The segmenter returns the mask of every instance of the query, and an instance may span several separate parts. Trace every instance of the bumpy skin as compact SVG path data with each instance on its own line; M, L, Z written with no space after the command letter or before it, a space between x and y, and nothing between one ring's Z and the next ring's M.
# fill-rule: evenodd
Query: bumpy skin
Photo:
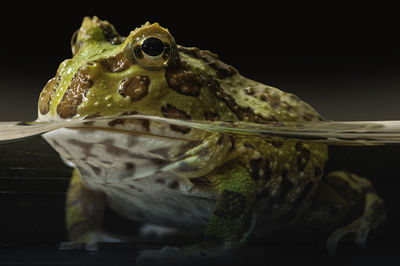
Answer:
M102 213L105 204L129 218L145 222L204 232L204 241L195 247L209 251L222 246L236 246L246 242L255 226L259 232L270 233L279 228L296 224L319 224L338 228L328 240L328 249L334 250L339 240L349 232L356 232L356 242L364 243L369 230L381 224L384 218L383 202L374 192L368 181L354 175L340 172L322 177L327 155L327 146L319 143L222 135L180 126L167 126L143 119L115 119L102 126L88 122L85 129L62 129L43 135L63 158L76 166L67 199L67 223L71 240L93 242L106 239L101 229ZM81 119L129 114L144 114L185 120L242 121L257 123L296 121L317 121L323 119L314 109L294 95L245 78L210 51L178 46L168 31L157 24L146 24L134 30L125 38L121 37L109 22L86 17L72 41L73 58L62 62L54 78L49 81L40 95L38 113L39 120ZM118 129L134 128L138 135L119 134ZM156 38L159 43L149 50L147 39ZM329 203L330 209L324 209L322 203ZM342 215L331 213L332 208ZM115 130L104 131L104 127Z

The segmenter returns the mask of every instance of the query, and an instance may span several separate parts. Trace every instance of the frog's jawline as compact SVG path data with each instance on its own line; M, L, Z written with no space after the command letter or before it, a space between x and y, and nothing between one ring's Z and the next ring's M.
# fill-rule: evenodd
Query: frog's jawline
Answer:
M87 129L75 129L61 128L42 135L58 153L65 160L78 168L82 176L82 181L88 188L104 192L107 196L108 205L116 212L131 219L167 226L191 229L196 228L200 230L205 228L212 213L216 200L214 195L194 189L189 181L175 175L177 168L172 168L164 172L163 167L179 160L190 142L187 140L166 138L144 135L120 134L113 131L102 131Z

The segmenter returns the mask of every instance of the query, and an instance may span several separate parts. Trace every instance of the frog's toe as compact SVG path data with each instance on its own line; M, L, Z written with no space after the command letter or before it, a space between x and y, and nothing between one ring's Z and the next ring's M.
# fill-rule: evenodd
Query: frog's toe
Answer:
M354 233L355 235L354 242L358 245L362 247L366 246L367 237L370 230L370 226L361 217L353 222L347 226L338 229L334 231L328 239L327 242L327 246L328 252L333 253L335 253L340 240L346 235L350 233Z
M354 242L359 246L365 248L367 243L367 239L369 232L383 224L385 218L385 214L383 200L374 193L367 193L366 198L365 209L363 215L355 220L347 226L339 228L333 232L327 241L327 250L331 253L335 253L340 240L346 235L350 233L354 233Z
M123 243L128 242L128 240L121 236L116 235L112 234L102 231L89 231L84 234L78 238L74 241L68 242L62 242L60 245L60 249L85 249L89 251L98 251L98 247L99 243Z

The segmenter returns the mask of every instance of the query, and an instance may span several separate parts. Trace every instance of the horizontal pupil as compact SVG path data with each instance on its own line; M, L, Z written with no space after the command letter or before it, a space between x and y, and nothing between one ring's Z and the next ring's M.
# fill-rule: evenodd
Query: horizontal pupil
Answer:
M141 46L142 51L148 55L152 56L156 56L160 55L164 52L165 46L163 42L159 39L154 37L147 38L149 39L144 40Z

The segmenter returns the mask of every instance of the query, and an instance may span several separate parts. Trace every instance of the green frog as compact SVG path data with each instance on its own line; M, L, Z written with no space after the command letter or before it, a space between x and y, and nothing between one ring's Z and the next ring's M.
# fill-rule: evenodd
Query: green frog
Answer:
M145 23L125 37L119 35L113 25L96 17L85 17L81 26L72 39L73 58L61 62L54 78L50 79L41 93L38 104L38 121L71 120L87 121L83 127L58 129L42 135L48 142L74 170L66 199L66 224L71 241L93 243L119 240L104 230L102 224L105 206L132 220L201 234L202 240L195 244L181 248L186 252L200 251L203 255L244 246L252 236L269 236L280 230L296 225L303 227L319 225L331 231L326 246L333 252L343 236L353 233L355 242L364 246L369 232L382 224L385 218L384 204L368 180L348 172L340 171L324 174L324 166L328 158L327 144L314 142L219 133L178 125L161 123L144 118L122 117L136 114L169 118L188 121L220 121L256 123L260 124L273 123L323 121L321 115L310 106L294 95L241 76L235 68L221 61L217 55L207 50L177 45L169 31L158 24ZM121 117L107 120L94 120L98 117Z

